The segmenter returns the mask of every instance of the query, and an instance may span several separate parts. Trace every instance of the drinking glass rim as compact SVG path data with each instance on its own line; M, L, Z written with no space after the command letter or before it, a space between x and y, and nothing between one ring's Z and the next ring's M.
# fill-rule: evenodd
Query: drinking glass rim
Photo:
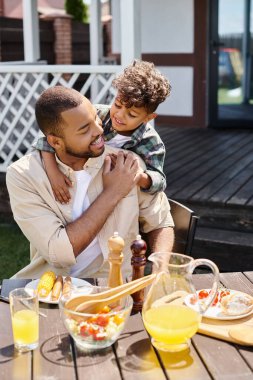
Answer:
M24 287L20 287L20 288L13 289L9 294L9 299L13 298L14 296L16 299L23 300L21 299L30 300L37 296L37 294L38 294L36 289L28 289ZM25 294L15 294L16 291L18 293L18 291L23 291L24 293Z

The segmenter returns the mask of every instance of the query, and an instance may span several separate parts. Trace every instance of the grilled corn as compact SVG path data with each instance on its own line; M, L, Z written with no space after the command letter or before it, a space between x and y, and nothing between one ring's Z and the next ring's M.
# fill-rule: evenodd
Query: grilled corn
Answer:
M70 276L67 276L65 279L62 292L62 295L65 296L70 292L71 288L72 280Z
M56 276L54 272L50 271L46 271L41 277L38 284L37 288L39 296L43 298L47 297L52 289L56 280Z
M57 278L54 284L51 294L51 300L53 301L57 301L59 298L60 294L62 290L63 284L63 280L62 276L57 276Z

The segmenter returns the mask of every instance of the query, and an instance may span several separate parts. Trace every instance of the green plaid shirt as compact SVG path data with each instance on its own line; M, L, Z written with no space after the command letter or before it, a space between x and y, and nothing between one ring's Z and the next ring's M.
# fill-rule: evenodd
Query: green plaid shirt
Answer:
M152 184L149 189L141 189L144 191L153 194L157 192L164 191L166 187L166 178L163 169L165 154L165 147L159 135L151 125L149 123L140 125L131 136L131 140L123 144L122 148L132 151L141 157L144 161L147 167L146 172L150 177L152 181ZM105 143L114 137L117 133L112 127L110 116L110 106L104 105L95 105L98 115L102 121L104 132ZM45 137L40 137L33 145L36 149L45 151L54 152L50 145L46 141Z
M165 147L159 135L153 127L149 123L140 125L131 136L131 140L123 144L122 148L132 151L141 157L144 161L147 168L146 173L151 177L152 183L151 187L146 190L142 189L142 190L150 193L154 193L165 190L166 186L166 178L163 169L165 154ZM113 138L118 133L113 129L110 117L110 106L104 105L95 105L98 115L102 121L103 125L105 142Z

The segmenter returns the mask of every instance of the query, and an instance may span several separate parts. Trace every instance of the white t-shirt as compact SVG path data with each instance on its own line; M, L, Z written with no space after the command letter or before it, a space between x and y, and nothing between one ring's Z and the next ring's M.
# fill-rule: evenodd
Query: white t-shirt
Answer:
M125 136L117 133L113 138L108 141L106 141L106 144L113 147L117 148L121 148L125 143L131 140L131 136Z
M77 184L77 187L72 210L72 219L75 220L89 207L90 203L87 194L87 190L91 180L91 176L84 170L79 171L75 171ZM96 236L86 249L79 254L76 259L77 263L71 267L70 274L73 277L77 277L82 270L87 267L101 254L101 249L97 237Z

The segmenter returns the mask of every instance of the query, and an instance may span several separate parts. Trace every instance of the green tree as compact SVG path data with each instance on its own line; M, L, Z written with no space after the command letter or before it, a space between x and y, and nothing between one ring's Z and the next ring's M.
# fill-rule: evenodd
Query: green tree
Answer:
M84 3L83 0L65 0L65 2L64 6L67 13L68 14L72 15L74 20L86 23L88 22L88 8L87 4Z

